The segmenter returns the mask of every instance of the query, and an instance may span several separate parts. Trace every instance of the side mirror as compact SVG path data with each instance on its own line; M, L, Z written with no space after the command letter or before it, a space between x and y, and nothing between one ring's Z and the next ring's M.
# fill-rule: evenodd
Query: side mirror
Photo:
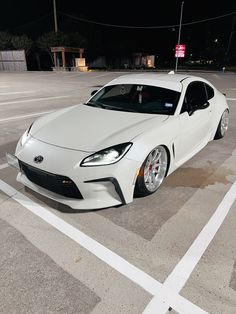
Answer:
M99 90L94 90L91 92L91 96L92 96Z
M195 99L197 98L192 98L194 99L191 99L188 105L188 112L190 116L196 111L199 110L205 109L209 107L210 105L210 103L208 101L202 104L199 104L199 100Z
M208 108L210 104L209 103L208 101L205 103L200 106L199 105L199 109L203 109Z
M187 105L188 107L188 111L190 117L198 108L198 102L196 98L192 98Z

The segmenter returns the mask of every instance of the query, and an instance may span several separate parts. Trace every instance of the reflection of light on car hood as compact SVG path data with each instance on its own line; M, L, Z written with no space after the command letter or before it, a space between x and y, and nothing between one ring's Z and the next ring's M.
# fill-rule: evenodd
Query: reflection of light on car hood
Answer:
M157 127L159 122L160 124L169 117L165 115L158 115L116 111L112 110L108 110L81 105L65 110L63 110L61 114L52 114L52 116L42 118L37 122L32 131L33 137L41 141L54 145L71 149L86 151L96 151L100 149L124 142L130 141L138 135L153 127Z

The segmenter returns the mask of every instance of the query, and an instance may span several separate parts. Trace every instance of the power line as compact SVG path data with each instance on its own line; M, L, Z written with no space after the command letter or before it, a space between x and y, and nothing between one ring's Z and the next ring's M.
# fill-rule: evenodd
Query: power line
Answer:
M77 21L94 24L109 27L121 28L138 29L166 29L170 28L179 27L179 24L169 25L149 26L141 26L123 25L111 24L99 22L93 20L82 18L77 17L63 12L59 12L59 13L76 21ZM214 17L201 20L194 21L185 23L182 23L182 26L185 26L197 24L209 21L215 20L234 15L236 14L236 11L230 13Z
M43 20L51 16L53 14L51 13L46 15L45 15L39 18L29 22L16 26L11 28L12 27L8 27L14 30L20 29L26 27L27 27L38 22Z

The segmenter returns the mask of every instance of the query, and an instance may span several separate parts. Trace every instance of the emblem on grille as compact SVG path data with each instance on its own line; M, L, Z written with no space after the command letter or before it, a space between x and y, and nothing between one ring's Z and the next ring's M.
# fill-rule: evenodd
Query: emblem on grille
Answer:
M37 163L37 164L42 162L44 158L42 157L44 156L38 155L40 156L36 156L34 159L34 162Z

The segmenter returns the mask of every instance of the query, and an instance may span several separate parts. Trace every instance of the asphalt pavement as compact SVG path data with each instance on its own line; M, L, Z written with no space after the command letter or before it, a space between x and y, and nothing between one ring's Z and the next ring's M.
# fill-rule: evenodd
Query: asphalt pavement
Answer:
M16 171L6 165L5 152L13 153L18 139L36 118L53 110L81 103L88 99L92 91L124 73L114 72L91 71L87 72L38 72L10 73L0 72L0 313L85 313L102 314L134 313L167 313L236 313L236 158L236 74L217 72L192 73L207 79L226 95L230 109L230 125L226 137L220 140L210 142L203 150L168 177L156 193L146 198L135 198L133 203L124 206L93 211L73 211L32 192L16 182Z

